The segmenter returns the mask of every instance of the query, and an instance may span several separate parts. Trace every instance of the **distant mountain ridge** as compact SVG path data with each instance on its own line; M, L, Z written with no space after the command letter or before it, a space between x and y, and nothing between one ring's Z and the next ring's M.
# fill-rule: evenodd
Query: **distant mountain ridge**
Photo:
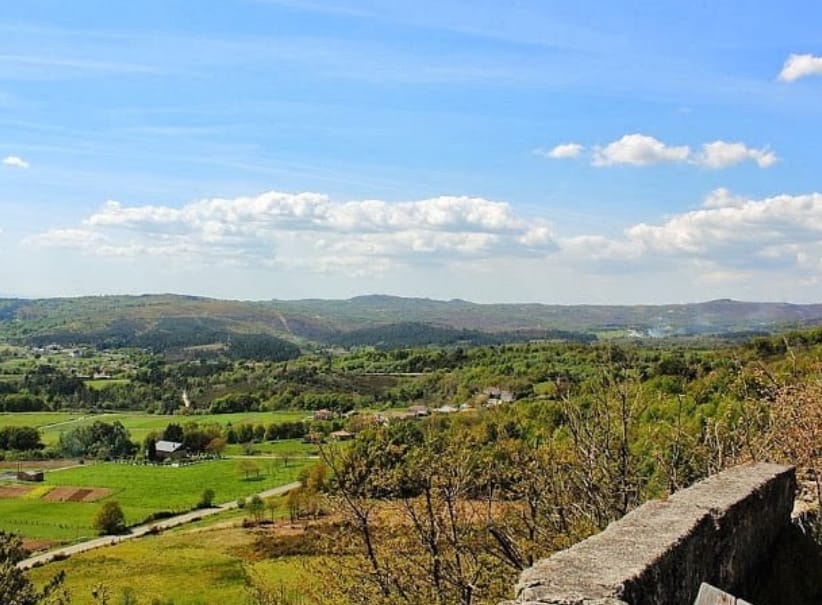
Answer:
M173 346L200 345L208 341L225 339L232 334L264 334L288 339L299 344L345 345L390 343L401 347L404 337L411 344L446 344L452 342L482 343L537 338L590 339L592 334L623 332L635 336L673 336L746 332L755 333L822 323L822 304L760 303L722 299L698 303L671 305L603 305L481 304L458 299L449 301L370 294L345 300L302 299L298 300L238 301L170 294L36 299L0 298L0 339L27 343L64 342L143 346L155 339Z

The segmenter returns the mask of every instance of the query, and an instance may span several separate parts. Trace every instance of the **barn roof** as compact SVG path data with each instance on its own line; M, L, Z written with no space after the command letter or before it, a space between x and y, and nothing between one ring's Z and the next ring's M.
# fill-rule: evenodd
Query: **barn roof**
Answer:
M168 441L164 440L156 441L155 448L157 452L170 454L176 452L182 448L183 444L179 442Z

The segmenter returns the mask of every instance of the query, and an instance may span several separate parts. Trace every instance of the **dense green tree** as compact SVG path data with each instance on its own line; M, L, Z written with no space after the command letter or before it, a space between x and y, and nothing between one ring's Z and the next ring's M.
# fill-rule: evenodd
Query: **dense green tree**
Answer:
M246 444L251 443L254 439L254 430L253 425L247 423L243 423L238 426L236 430L236 439L238 443Z
M101 535L109 535L122 533L126 530L125 516L118 502L116 501L106 501L98 511L93 521L93 527L99 531Z
M86 456L104 459L133 456L137 448L135 444L131 442L129 433L119 420L109 424L98 420L89 425L80 426L60 434L58 445L59 449L64 456L73 457L82 457Z
M8 394L0 395L0 411L7 412L30 412L46 410L48 406L42 397L29 393L10 393Z
M171 423L166 426L163 432L162 438L167 441L178 442L178 443L183 441L184 433L183 427L176 423Z
M274 361L283 361L296 358L300 355L299 347L288 341L267 334L232 334L228 349L229 355L236 359L248 359Z
M210 488L206 488L202 493L199 501L196 508L209 508L213 506L213 502L216 494L214 490Z
M201 453L214 450L208 448L212 445L217 445L217 443L212 443L216 439L221 439L223 430L218 424L200 425L189 421L183 428L182 442L188 451L194 453Z
M306 433L306 423L301 421L294 422L272 423L266 428L265 439L269 441L273 441L281 439L294 439L303 438Z
M156 439L154 434L148 434L144 440L143 445L144 454L147 459L152 462L157 460Z
M252 411L258 411L261 399L257 395L248 393L238 393L227 395L216 399L210 404L209 412L214 414L225 413L234 413Z
M11 426L0 428L0 450L8 450L27 451L43 449L44 445L41 441L39 430L33 427L21 426L19 427Z

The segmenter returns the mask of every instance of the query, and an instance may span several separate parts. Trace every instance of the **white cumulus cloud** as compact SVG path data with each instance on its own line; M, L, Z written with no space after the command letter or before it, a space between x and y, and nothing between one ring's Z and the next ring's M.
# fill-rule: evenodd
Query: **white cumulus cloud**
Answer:
M10 155L2 159L2 164L9 167L25 169L30 168L30 164L18 156Z
M623 165L646 166L665 163L674 164L691 164L713 169L724 169L748 161L755 163L761 168L768 168L778 161L777 155L768 148L754 148L740 142L729 142L718 140L703 144L700 152L693 151L688 145L669 145L652 136L637 133L626 135L604 146L595 146L592 160L592 164L599 167Z
M564 282L566 288L588 288L588 284L631 284L631 290L669 298L673 291L687 297L696 292L726 295L726 286L765 293L793 287L812 287L822 277L822 193L784 194L754 199L722 188L710 192L698 205L657 220L637 221L616 234L593 231L561 236L544 217L527 216L505 202L467 196L443 196L403 202L379 200L336 201L324 194L270 192L238 198L209 198L181 205L142 205L108 202L82 220L27 239L30 246L110 259L128 259L129 266L142 266L147 274L159 268L186 273L200 271L231 276L238 270L275 275L280 271L343 281L353 278L403 284L412 279L428 280L437 274L444 283L462 288L478 282L505 283L512 289Z
M204 263L218 262L252 266L280 265L321 271L337 267L355 274L420 263L445 265L460 259L531 256L552 253L556 248L548 222L520 217L507 203L466 196L444 196L414 201L394 203L378 200L337 202L322 194L309 192L293 194L273 191L254 196L233 198L208 198L178 207L149 205L129 206L111 200L83 221L81 228L55 229L27 240L32 246L76 249L85 253L106 256L158 256Z
M687 161L691 154L689 146L669 146L651 136L640 134L626 134L621 138L603 147L596 147L593 158L593 166L607 166L619 164L626 164L642 166L663 163L674 163Z
M722 208L731 207L738 208L745 204L747 200L743 196L735 195L725 187L714 190L707 195L702 205L703 208Z
M539 149L534 152L540 155L552 159L574 159L579 157L584 150L584 146L578 143L573 143L573 142L558 145L549 150Z
M710 193L700 208L673 215L660 224L639 223L627 228L621 238L606 238L599 236L584 236L559 241L563 252L575 258L622 263L640 269L647 263L656 263L678 259L710 264L716 271L735 270L761 270L790 267L817 271L822 264L822 194L780 195L762 199L750 199L734 195L726 189L719 189Z
M713 142L703 144L701 153L694 156L693 160L700 165L713 169L723 169L747 161L753 161L761 168L768 168L778 161L776 154L768 149L749 148L742 142L727 142L718 140Z
M785 82L792 82L805 77L816 75L822 75L822 57L809 54L791 54L786 61L778 77L779 80Z

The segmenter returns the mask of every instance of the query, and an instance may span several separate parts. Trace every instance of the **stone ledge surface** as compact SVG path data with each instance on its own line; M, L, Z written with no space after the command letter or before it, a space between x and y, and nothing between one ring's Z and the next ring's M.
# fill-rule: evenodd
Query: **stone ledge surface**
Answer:
M602 532L548 558L523 571L516 589L517 598L506 605L692 605L703 580L732 593L745 587L756 567L760 565L780 533L790 522L796 486L794 468L760 463L732 468L672 495L666 500L648 502L610 525Z

